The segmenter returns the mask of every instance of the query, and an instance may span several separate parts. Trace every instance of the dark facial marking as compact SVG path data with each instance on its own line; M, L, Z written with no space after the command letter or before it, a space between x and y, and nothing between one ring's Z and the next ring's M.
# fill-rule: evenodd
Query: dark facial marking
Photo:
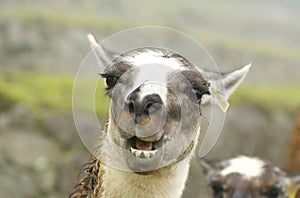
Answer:
M209 95L210 95L209 88L209 83L203 78L199 72L192 70L185 70L181 72L183 76L187 79L190 84L190 86L188 86L186 92L192 100L200 104L202 96L206 94ZM195 97L196 95L196 99Z
M110 96L112 90L118 82L118 81L125 72L128 71L129 68L132 68L128 64L122 61L120 61L119 62L118 57L111 65L106 68L103 74L99 74L102 75L100 76L106 79L106 83L107 87L106 88L107 92L105 93Z

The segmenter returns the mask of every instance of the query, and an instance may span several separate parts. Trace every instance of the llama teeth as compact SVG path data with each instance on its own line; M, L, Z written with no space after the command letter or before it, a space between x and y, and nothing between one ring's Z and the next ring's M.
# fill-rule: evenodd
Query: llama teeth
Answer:
M142 151L140 155L138 157L142 159L149 159L150 157L150 151Z
M136 153L136 157L140 157L143 151L139 150L137 150Z
M150 158L150 152L149 151L147 152L143 152L146 159Z
M137 157L137 150L133 148L130 148L130 152L136 157Z
M140 156L139 157L139 158L143 159L147 158L146 157L145 153L147 153L142 151Z
M149 159L153 157L157 154L157 150L145 151L147 150L139 150L131 147L130 150L131 153L136 157L143 159Z
M149 152L153 155L156 155L157 154L157 150L153 150Z
M152 158L154 155L150 152L148 153L150 154L149 158Z

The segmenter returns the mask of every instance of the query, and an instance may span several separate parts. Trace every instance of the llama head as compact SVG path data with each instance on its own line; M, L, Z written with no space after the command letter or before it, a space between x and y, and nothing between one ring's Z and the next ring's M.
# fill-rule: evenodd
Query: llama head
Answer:
M228 98L246 76L250 66L246 66L241 69L225 74L222 76L216 73L204 71L199 69L185 58L178 54L169 50L160 48L146 47L134 49L122 54L115 54L107 50L98 44L93 36L89 34L89 39L96 55L101 62L105 65L105 69L100 75L105 79L107 87L107 94L111 99L108 131L106 135L110 141L109 145L116 145L109 148L115 151L116 156L110 156L107 163L126 164L123 168L136 172L151 172L160 168L171 165L188 158L196 144L200 128L201 108L201 104L206 103L212 99L211 94L214 90L217 83L223 82L226 90L224 98Z
M297 184L300 180L300 176L294 175L283 170L264 161L257 158L242 156L226 160L214 161L209 161L202 159L200 161L206 175L209 181L209 185L212 189L215 198L282 198L295 197L299 188Z

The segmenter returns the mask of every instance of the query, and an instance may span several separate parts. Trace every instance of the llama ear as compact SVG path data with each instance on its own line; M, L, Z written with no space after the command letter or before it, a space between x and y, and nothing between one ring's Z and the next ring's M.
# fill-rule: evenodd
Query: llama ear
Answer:
M101 61L101 63L106 66L110 64L112 61L114 59L119 55L115 53L108 50L99 44L93 35L89 33L87 36L89 41L91 45L91 47L96 56L96 57L100 63Z
M224 92L223 96L222 96L225 103L226 103L229 98L245 78L247 75L251 66L251 62L250 64L246 65L239 69L235 70L231 72L224 73L220 75L220 74L213 72L209 72L204 70L200 70L200 71L203 76L210 84L210 91L211 95L209 96L205 96L202 101L202 104L205 104L211 101L212 97L217 96L216 98L219 98L219 96L215 94L220 94L220 87L224 85ZM217 102L220 103L220 100Z
M241 83L244 80L248 73L251 67L251 63L247 65L246 65L241 68L231 72L227 73L224 74L222 80L225 87L225 98L228 99Z

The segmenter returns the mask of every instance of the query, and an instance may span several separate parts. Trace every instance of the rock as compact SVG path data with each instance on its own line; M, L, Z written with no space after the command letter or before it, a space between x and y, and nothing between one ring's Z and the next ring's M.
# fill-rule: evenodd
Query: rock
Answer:
M72 145L77 144L75 145L81 144L81 142L77 140L79 139L77 134L73 119L72 114L47 111L49 112L42 112L40 118L39 117L42 130L57 139L63 148L68 148Z
M34 161L41 157L47 158L50 162L54 162L58 160L58 156L60 156L60 152L58 146L53 142L46 137L39 134L33 132L21 131L16 131L11 129L7 129L6 133L0 136L0 149L3 154L8 157L14 162L22 166L26 166L30 167L33 166Z
M23 198L31 197L35 197L36 193L37 191L38 193L38 188L35 184L34 182L34 178L32 178L31 172L25 171L9 163L5 163L4 159L0 159L0 184L1 182L0 189L0 197L25 197Z
M32 114L29 109L24 106L19 104L19 105L12 106L14 107L8 111L2 112L0 112L0 134L6 132L6 128L10 127L23 128L21 129L28 128L32 128L32 126L35 126L35 120Z
M277 165L282 166L285 156L287 140L291 129L291 116L286 112L277 112L276 115L272 115L254 105L250 105L236 106L232 106L227 114L223 129L220 137L217 143L208 156L208 158L227 158L242 154L247 155L260 157L269 161Z

